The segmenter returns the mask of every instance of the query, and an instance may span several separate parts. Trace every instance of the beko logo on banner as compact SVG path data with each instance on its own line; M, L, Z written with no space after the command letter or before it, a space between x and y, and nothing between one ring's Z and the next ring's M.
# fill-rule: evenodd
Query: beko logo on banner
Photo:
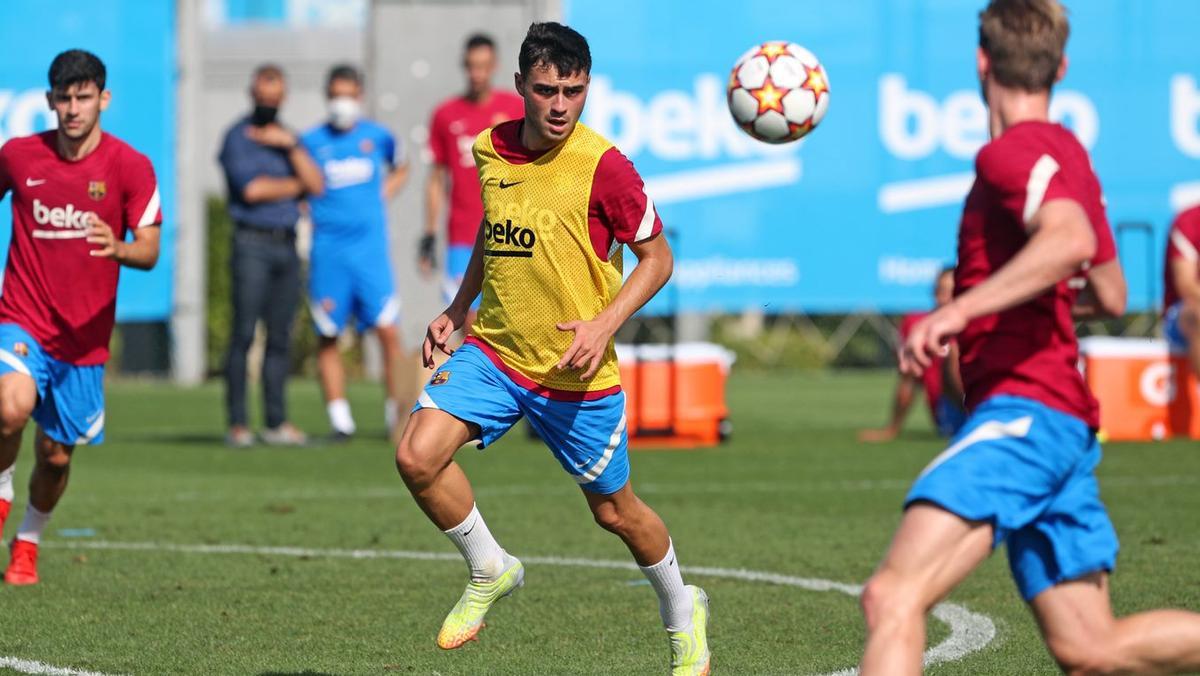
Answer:
M941 102L928 92L910 87L904 75L890 72L880 77L878 89L878 129L882 144L888 153L902 160L917 161L932 157L942 152L957 160L970 161L989 138L988 114L978 90L954 90ZM910 179L884 184L878 189L877 202L880 213L889 214L961 204L974 180L973 166L964 166L962 171L917 179ZM1094 103L1081 92L1070 90L1059 90L1054 93L1050 106L1050 118L1069 127L1084 146L1090 150L1096 143L1100 130L1100 118Z
M56 127L56 119L53 113L48 109L45 90L36 89L19 90L0 88L0 145L11 138L29 135L47 129Z

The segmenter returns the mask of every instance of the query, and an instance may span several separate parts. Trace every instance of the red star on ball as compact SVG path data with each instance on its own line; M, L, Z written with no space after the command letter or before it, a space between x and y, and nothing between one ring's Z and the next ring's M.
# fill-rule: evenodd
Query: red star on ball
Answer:
M784 114L782 99L787 92L776 87L770 79L767 79L761 88L748 90L751 95L754 96L758 103L758 110L757 114L761 115L766 112L772 110Z
M801 83L801 88L806 89L812 92L814 97L814 101L818 101L823 93L827 94L829 91L829 86L822 66L819 65L815 68L811 68L804 63L806 74L805 82Z
M778 57L788 53L787 47L787 43L781 42L768 42L762 44L760 48L760 53L768 58L768 62L773 63Z

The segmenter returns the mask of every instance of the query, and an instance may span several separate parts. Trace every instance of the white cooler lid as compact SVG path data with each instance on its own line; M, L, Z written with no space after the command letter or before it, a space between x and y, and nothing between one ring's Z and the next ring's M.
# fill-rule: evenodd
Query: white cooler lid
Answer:
M1162 339L1109 337L1101 336L1086 337L1079 341L1081 355L1095 357L1165 358L1171 353L1166 341Z
M668 361L673 351L676 363L717 363L726 371L730 368L736 359L735 353L718 344L706 342L683 342L672 346L665 344L643 344L639 345L619 344L615 346L619 362L632 363L639 361Z

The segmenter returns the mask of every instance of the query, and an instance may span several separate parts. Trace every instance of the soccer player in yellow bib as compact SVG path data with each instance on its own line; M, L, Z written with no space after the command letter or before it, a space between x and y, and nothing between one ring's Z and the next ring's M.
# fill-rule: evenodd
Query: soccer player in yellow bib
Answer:
M632 163L608 141L578 121L587 96L592 58L585 38L571 28L555 23L534 23L521 45L516 87L524 100L524 119L502 123L479 134L473 148L482 188L484 217L462 285L449 307L429 325L422 352L427 367L433 367L433 349L449 353L447 341L464 323L473 299L482 292L482 303L468 339L434 375L420 397L397 450L397 468L419 506L459 549L470 568L470 582L439 631L438 646L451 650L475 638L492 603L524 584L524 566L497 543L477 508L470 483L452 456L472 439L483 449L526 416L565 470L580 486L598 524L622 538L658 595L661 617L668 632L673 674L708 674L710 659L706 636L708 605L704 590L684 584L664 521L635 495L629 481L625 411L613 341L615 330L654 295L669 279L674 262L657 213ZM623 284L622 247L628 246L640 262Z

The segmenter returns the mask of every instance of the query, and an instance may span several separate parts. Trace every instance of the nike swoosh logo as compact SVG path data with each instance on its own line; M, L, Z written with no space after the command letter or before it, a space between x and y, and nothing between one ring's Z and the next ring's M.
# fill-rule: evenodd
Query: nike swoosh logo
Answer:
M519 181L507 183L502 179L499 182L499 188L504 189L523 183L525 181Z
M35 187L43 184L47 181L44 179L36 180L31 178L27 178L24 184L28 187Z
M467 536L468 535L474 530L475 524L472 524L470 528L463 532L463 537Z

